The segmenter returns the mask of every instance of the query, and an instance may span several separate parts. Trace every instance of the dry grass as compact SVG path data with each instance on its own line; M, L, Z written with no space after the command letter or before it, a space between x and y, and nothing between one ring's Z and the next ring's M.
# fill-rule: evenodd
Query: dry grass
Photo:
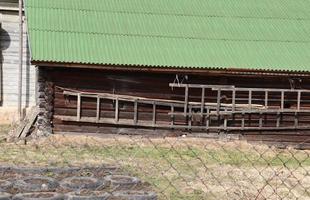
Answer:
M7 136L8 133L12 127L12 125L6 124L1 124L0 127L0 142L3 142Z
M239 141L220 141L192 138L170 138L160 139L137 137L116 137L104 138L80 136L72 136L56 135L45 139L29 142L26 146L23 142L17 143L0 143L0 162L6 164L40 166L89 165L110 164L120 166L132 174L138 176L151 184L158 193L161 199L268 199L309 199L310 193L310 164L309 151L289 150L283 150L272 148L262 145L254 145Z

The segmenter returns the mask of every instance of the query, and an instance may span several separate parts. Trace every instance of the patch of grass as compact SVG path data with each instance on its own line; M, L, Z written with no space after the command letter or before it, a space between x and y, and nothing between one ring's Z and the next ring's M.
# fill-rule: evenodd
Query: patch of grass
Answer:
M0 133L1 135L8 134L8 133L10 130L12 126L12 125L7 124L4 124L0 125Z
M307 172L310 168L309 151L287 150L281 150L239 143L223 143L209 140L171 139L156 140L148 139L117 138L97 140L93 138L81 137L72 139L68 137L63 138L55 136L43 141L33 142L27 145L19 144L0 144L0 162L8 164L38 166L72 166L99 165L105 163L120 166L129 173L139 177L153 186L162 199L232 199L232 195L246 195L249 199L254 198L260 188L264 188L264 184L274 185L282 189L292 186L291 190L302 195L305 191L301 186L303 180L310 188L310 181ZM274 188L263 190L264 195L274 192ZM287 184L283 184L288 177L296 177ZM280 180L281 185L277 185Z
M12 127L11 125L3 124L1 125L0 126L0 143L4 142L4 140L8 134Z

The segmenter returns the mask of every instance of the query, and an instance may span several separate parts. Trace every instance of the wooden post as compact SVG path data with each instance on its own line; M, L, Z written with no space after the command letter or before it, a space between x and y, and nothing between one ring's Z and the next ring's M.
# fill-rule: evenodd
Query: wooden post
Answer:
M188 125L189 123L188 127L189 125L189 130L191 130L192 126L192 116L193 118L192 111L192 107L193 106L189 105L189 114L187 118L188 120Z
M301 91L298 91L297 100L297 110L300 111L301 105Z
M280 127L280 112L277 112L277 119L276 126L277 128Z
M266 92L265 90L265 107L267 110L268 106L268 95L269 95L267 90Z
M232 94L232 109L233 113L235 110L236 96L236 91L237 90L233 89Z
M224 115L224 129L226 132L227 128L227 120L228 122L227 118L227 114ZM225 113L227 112L227 108L225 108Z
M138 117L138 101L136 98L134 101L134 125L137 125Z
M175 118L174 114L172 114L171 117L171 127L175 126L174 125L174 118ZM171 104L171 113L175 113L174 112L174 106L175 105Z
M219 116L221 104L221 90L222 89L218 88L217 97L217 115Z
M299 123L298 120L298 112L295 112L295 116L294 123L295 128L297 128Z
M205 104L205 88L202 88L201 103L201 117L203 117Z
M24 33L23 28L23 0L19 0L19 58L18 77L18 109L19 119L20 121L23 120L22 103L22 90L23 76L22 78L23 72L23 31Z
M100 98L101 97L97 96L97 105L96 116L96 120L98 124L100 120Z
M153 105L153 109L152 122L152 126L155 127L156 123L156 104L154 100Z
M189 98L188 100L189 92L189 87L187 84L185 87L185 96L184 111L184 116L187 116L188 102Z
M242 120L241 124L241 128L244 129L245 125L245 114L246 113L242 112L242 119L240 120Z
M81 117L81 95L79 92L77 95L77 121L80 121Z
M259 128L261 129L263 125L262 111L261 113L260 111L259 116Z
M281 91L281 109L283 112L284 108L284 99L285 95L284 91Z
M248 103L251 110L252 108L252 90L249 90L249 96Z
M209 115L210 110L207 106L206 113L207 111L206 120L206 129L209 130L210 122L210 113Z
M119 100L117 96L115 104L115 122L118 123L119 121Z
M203 124L205 116L204 117L205 102L205 88L202 88L201 103L201 116L200 123Z

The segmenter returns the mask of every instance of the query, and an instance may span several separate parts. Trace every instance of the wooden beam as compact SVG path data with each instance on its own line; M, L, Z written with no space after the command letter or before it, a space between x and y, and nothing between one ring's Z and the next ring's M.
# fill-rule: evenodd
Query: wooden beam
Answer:
M232 85L210 85L194 84L184 84L170 83L169 86L173 88L176 87L180 88L184 88L189 87L187 88L192 88L203 89L201 88L208 89L214 89L212 88L219 89L221 88L232 89L236 87Z

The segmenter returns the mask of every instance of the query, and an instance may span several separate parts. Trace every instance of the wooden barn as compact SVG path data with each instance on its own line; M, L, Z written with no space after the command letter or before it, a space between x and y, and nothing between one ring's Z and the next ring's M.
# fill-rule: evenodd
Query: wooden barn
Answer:
M164 132L206 135L213 133L235 133L249 140L258 140L309 143L310 114L310 2L301 0L263 0L259 1L227 0L124 0L120 1L110 0L27 0L25 7L29 34L32 64L39 66L38 99L41 110L38 122L41 131L55 132L110 133L112 129L116 133L121 133L124 128L132 129L134 133L145 133L141 130L166 130Z

